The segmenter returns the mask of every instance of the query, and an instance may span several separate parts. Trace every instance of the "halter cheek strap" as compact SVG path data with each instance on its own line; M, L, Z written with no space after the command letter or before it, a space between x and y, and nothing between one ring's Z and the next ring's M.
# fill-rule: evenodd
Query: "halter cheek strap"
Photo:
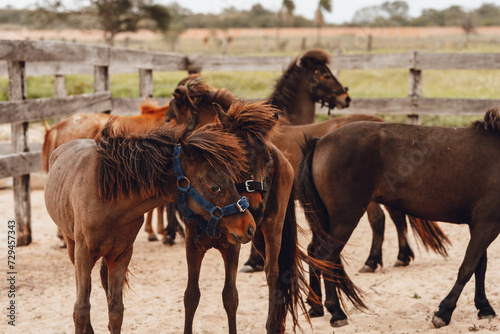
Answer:
M194 220L197 224L196 229L195 242L197 242L200 234L205 232L211 237L219 237L221 234L217 227L219 222L222 217L238 213L245 212L250 205L246 197L242 197L235 203L225 206L221 208L212 204L199 193L195 188L190 185L189 180L183 173L180 163L179 157L181 150L181 146L179 145L173 149L174 158L173 163L174 172L177 179L177 203L179 211L184 218ZM211 215L211 216L208 222L201 216L188 207L186 201L188 195L190 197L206 211ZM181 181L185 181L188 185L184 188L180 185ZM215 211L219 213L219 215L215 215Z

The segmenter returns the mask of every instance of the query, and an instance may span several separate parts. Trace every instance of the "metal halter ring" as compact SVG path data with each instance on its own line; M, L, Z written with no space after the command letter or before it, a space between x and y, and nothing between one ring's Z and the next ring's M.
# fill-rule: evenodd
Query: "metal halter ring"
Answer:
M190 185L190 181L187 177L183 176L183 177L178 179L177 182L177 187L180 188L185 188ZM180 182L185 180L187 183L186 187L181 187Z

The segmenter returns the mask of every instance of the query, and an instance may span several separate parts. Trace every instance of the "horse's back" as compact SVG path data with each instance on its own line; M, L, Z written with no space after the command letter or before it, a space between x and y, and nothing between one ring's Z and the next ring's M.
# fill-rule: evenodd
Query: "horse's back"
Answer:
M500 180L500 134L472 128L451 128L416 126L401 124L366 122L347 124L319 140L314 156L313 169L316 184L332 184L328 180L334 173L339 175L335 179L341 187L350 187L357 196L367 196L376 201L399 209L419 217L435 220L458 222L466 222L471 219L475 204L485 195L496 192L500 193L500 181L491 182L492 179Z

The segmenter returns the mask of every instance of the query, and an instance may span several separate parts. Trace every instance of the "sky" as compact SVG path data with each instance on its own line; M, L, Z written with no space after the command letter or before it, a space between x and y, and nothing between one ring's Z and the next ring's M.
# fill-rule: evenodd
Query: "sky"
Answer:
M177 2L182 6L189 9L195 13L219 13L225 8L232 6L238 9L250 9L254 4L261 3L265 8L276 11L281 7L283 0L182 0ZM382 4L388 0L332 0L333 6L332 13L325 13L325 21L329 23L342 23L351 20L356 10L369 6ZM444 9L456 4L466 9L478 8L483 2L492 3L500 6L500 0L488 0L482 1L472 0L407 0L410 10L410 16L415 17L421 14L422 9ZM294 0L296 8L294 14L299 14L310 19L314 18L314 12L317 8L318 0ZM36 0L0 0L1 7L9 5L15 8L22 8L35 5ZM177 1L167 0L155 0L155 3L166 5ZM64 3L69 4L80 3L85 0L63 0Z

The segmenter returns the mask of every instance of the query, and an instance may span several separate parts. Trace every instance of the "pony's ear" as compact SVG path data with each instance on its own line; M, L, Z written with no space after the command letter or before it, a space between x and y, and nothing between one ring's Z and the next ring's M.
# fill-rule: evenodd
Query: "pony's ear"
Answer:
M223 126L224 129L229 130L232 128L232 124L229 118L222 108L218 103L214 102L212 104L219 120Z

